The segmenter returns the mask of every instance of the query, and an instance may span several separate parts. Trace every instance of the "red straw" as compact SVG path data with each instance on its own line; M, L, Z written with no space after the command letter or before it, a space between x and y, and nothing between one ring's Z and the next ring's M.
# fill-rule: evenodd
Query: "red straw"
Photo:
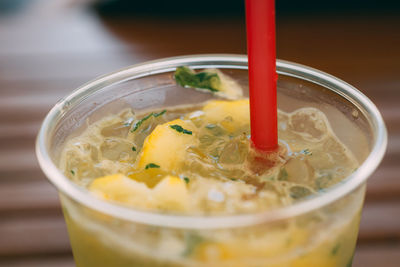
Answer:
M275 23L275 0L246 0L247 47L248 51L249 78L250 98L250 106L251 138L255 147L260 150L265 151L271 151L277 149L277 107L276 84L277 80L276 65Z

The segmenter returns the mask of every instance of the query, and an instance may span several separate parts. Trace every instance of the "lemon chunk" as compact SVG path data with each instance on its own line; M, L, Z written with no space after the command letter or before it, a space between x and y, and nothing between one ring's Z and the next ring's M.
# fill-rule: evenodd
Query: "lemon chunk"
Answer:
M186 150L191 146L196 144L198 140L195 136L195 125L190 121L178 119L157 126L149 136L145 139L142 150L137 161L137 168L142 169L151 164L155 164L164 170L170 171L179 169L179 168L184 161L186 156Z
M158 208L165 210L186 210L188 206L189 200L189 196L187 188L185 182L178 177L168 175L159 183L157 185L153 190L153 196L155 200L158 204Z
M107 200L117 201L134 207L142 208L151 207L155 204L151 196L151 190L144 183L138 182L129 178L122 174L115 174L106 176L95 179L89 186L89 190L96 195Z
M233 132L239 129L244 126L249 125L250 116L249 105L249 99L241 99L243 100L229 101L217 100L208 102L203 108L204 116L204 120L211 124L216 123L220 123L228 132Z
M187 209L189 201L189 194L185 182L178 177L169 175L165 176L153 189L150 188L144 183L136 181L122 174L116 174L102 177L96 179L90 184L89 189L92 193L101 198L118 202L137 208L153 209L172 210L180 211Z

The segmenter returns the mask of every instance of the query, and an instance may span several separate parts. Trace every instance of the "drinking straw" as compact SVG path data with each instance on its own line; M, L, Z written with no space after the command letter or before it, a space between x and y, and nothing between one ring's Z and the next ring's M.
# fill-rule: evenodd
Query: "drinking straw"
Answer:
M246 0L247 47L248 55L250 112L251 134L251 139L255 147L262 151L271 151L276 149L278 145L277 140L277 106L276 85L278 77L276 71L276 54L275 31L275 0Z

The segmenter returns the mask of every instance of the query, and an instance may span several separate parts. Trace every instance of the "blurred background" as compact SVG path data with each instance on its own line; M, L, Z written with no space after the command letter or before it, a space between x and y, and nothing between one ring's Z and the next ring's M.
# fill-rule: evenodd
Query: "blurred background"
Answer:
M161 57L205 53L246 53L244 0L163 1L107 0L100 1L78 0L0 0L0 266L48 267L53 266L74 267L67 234L55 189L46 180L39 168L34 155L34 141L42 119L56 101L83 83L100 75L126 66ZM296 0L276 0L277 10L277 54L279 58L300 63L326 71L354 85L374 101L384 116L389 132L389 145L387 154L380 167L369 181L368 194L361 224L359 240L353 266L358 267L384 266L389 267L399 266L400 258L400 104L400 1L374 0Z

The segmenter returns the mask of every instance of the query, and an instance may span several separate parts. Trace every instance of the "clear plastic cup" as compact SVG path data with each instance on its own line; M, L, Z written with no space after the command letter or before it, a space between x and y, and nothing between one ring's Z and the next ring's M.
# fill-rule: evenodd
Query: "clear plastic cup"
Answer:
M67 138L78 135L90 123L128 107L139 110L184 104L194 104L211 99L212 95L177 87L172 75L176 67L185 65L195 69L218 68L232 77L242 85L246 96L248 90L247 57L243 55L196 55L163 59L135 65L101 77L82 86L57 103L44 120L37 139L36 150L40 166L49 179L58 189L71 242L74 258L78 267L187 266L229 267L332 266L349 267L352 263L365 191L365 182L381 161L387 146L387 134L383 120L374 104L354 87L330 75L314 69L286 61L277 60L278 82L278 108L287 112L303 107L316 107L326 114L335 133L343 143L349 147L360 163L359 168L342 182L320 194L292 205L259 213L222 216L197 216L171 215L141 211L117 205L98 199L68 179L57 167L63 145Z

